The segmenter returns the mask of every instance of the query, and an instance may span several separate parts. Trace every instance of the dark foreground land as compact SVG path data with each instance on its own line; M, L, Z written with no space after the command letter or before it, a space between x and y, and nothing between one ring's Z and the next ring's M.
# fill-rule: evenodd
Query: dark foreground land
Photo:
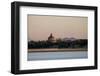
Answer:
M80 51L87 51L87 47L88 43L87 39L78 39L73 41L67 40L68 41L57 40L56 42L42 41L29 41L28 44L28 52L68 52L73 51L71 52Z

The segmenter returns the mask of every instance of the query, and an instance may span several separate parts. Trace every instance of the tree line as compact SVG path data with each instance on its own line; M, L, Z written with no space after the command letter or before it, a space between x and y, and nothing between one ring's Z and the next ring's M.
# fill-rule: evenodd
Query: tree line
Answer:
M28 41L28 48L30 49L43 48L87 48L88 41L86 40L88 39L76 39L78 40L70 41L71 40L65 41L59 40L55 42L45 41Z

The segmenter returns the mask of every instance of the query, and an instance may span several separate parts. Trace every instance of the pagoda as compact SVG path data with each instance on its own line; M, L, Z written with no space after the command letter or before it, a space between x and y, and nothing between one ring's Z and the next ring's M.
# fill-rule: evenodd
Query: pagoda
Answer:
M52 33L51 33L49 37L48 36L48 41L51 42L55 42L55 39Z

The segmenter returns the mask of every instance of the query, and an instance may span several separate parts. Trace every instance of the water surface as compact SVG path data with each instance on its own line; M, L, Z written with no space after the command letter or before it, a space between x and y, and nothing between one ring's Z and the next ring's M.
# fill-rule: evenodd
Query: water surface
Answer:
M28 61L37 60L50 60L63 59L81 59L88 58L88 54L87 51L66 51L62 52L28 52Z

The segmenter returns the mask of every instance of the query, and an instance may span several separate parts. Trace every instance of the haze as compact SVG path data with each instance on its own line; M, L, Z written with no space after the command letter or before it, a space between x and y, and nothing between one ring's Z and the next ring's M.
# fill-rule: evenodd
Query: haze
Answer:
M69 16L50 16L34 15L29 15L27 16L28 22L28 40L32 40L36 41L41 40L47 40L49 35L50 35L51 32L55 38L64 38L69 37L67 38L73 37L79 39L87 39L87 34L88 30L87 26L88 28L88 18L86 17L77 17L77 16L75 17L71 16L73 17Z

